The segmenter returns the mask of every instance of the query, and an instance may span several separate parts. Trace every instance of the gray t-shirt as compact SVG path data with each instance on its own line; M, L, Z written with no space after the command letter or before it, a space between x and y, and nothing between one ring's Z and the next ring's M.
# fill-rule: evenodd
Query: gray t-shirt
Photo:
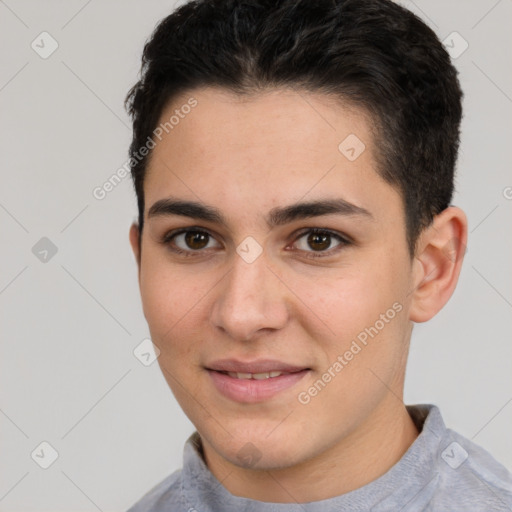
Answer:
M184 450L183 469L176 471L156 486L127 512L338 512L342 511L359 512L367 511L378 512L390 511L397 512L429 511L442 512L479 512L512 511L512 475L486 451L452 430L446 428L438 408L432 405L415 405L406 406L420 433L401 459L383 475L365 486L337 497L308 503L270 503L234 496L215 478L204 463L200 448L200 439L196 431L187 441Z

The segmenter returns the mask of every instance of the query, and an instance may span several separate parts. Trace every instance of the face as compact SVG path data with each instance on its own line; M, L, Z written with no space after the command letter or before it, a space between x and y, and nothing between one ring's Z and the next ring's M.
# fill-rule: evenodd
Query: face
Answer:
M390 407L392 391L401 396L411 324L409 317L412 265L407 246L403 204L400 193L378 176L371 122L362 112L320 94L274 90L243 99L220 89L205 88L180 97L161 114L163 123L193 96L198 103L155 145L144 184L145 207L139 277L143 306L153 341L161 352L158 360L164 376L181 406L211 450L232 464L263 469L290 466L309 460L354 436Z

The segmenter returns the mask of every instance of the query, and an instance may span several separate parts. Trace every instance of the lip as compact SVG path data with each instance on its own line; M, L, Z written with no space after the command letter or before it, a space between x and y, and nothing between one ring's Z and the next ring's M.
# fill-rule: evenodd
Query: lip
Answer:
M206 368L215 387L222 395L231 400L242 403L257 403L269 400L278 394L293 387L309 373L311 369L273 360L263 360L248 362L224 359L209 364ZM266 373L264 372L276 371L287 372L282 375L262 380L248 379L238 379L221 372L252 373Z
M209 370L214 370L218 372L256 373L261 373L273 371L278 371L292 373L307 369L309 368L305 366L299 366L290 364L276 360L267 359L263 360L248 361L246 362L234 359L220 359L205 366Z

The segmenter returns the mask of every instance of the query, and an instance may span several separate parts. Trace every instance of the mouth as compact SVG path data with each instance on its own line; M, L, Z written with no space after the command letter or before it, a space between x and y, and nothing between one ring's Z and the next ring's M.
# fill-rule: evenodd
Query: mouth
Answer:
M273 371L269 371L271 372L251 373L227 372L218 372L228 375L233 378L243 379L265 380L265 379L278 377L285 374L289 374L289 372Z
M221 360L210 364L206 368L217 391L225 397L236 402L247 403L256 403L266 401L294 386L310 372L311 368L288 364L280 361L268 360L245 362L234 360Z

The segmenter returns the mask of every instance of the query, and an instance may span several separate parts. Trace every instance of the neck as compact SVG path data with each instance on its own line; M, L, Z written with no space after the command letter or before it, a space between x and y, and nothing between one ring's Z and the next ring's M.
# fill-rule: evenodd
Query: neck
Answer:
M383 403L352 433L339 441L331 449L293 467L267 470L244 469L232 464L220 456L203 438L203 446L206 463L213 474L232 495L268 502L283 503L318 501L338 496L359 488L380 477L396 464L418 436L418 431L403 403L390 393L389 403Z

